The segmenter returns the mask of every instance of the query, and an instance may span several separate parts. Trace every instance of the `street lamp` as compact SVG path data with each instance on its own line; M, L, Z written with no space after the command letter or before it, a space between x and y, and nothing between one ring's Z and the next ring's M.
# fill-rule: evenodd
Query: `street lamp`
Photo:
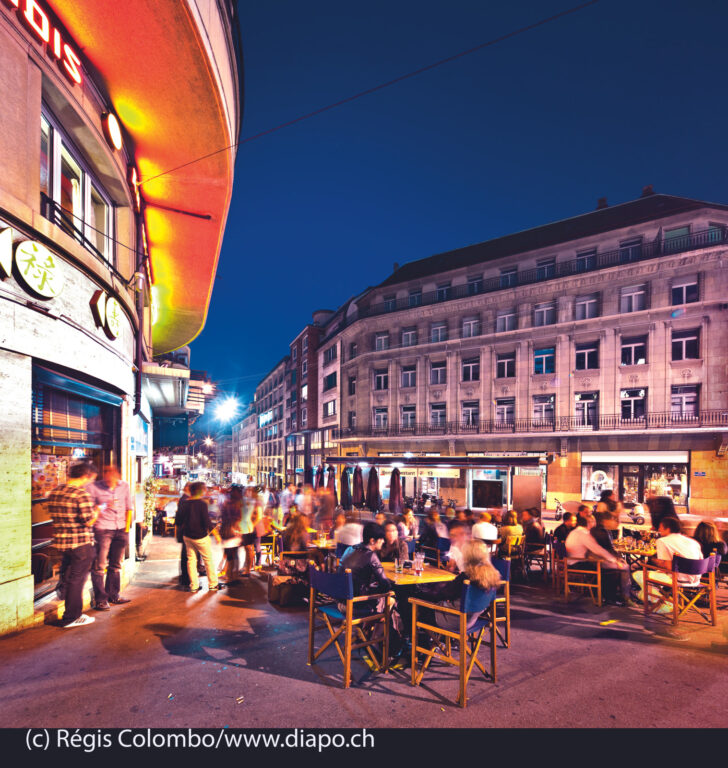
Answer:
M236 398L230 396L218 403L215 413L217 420L224 422L228 422L235 418L238 412L240 406Z

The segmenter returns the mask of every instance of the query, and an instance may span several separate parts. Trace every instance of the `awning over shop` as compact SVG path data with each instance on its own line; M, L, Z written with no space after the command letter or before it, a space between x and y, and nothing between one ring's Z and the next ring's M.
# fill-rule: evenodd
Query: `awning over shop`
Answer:
M506 457L502 456L486 457L458 456L436 457L386 457L366 456L330 457L326 458L326 463L350 466L398 467L402 475L409 476L406 470L410 468L431 469L453 469L513 466L536 467L548 461L545 453L541 456L534 455Z

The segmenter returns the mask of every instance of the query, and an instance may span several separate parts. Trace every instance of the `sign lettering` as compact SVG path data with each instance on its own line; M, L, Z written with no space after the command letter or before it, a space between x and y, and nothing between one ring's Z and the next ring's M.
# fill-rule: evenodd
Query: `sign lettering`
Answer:
M107 294L103 289L98 289L94 293L90 302L90 306L95 323L97 327L102 328L109 339L113 340L117 338L121 331L121 322L122 312L120 304L116 298Z

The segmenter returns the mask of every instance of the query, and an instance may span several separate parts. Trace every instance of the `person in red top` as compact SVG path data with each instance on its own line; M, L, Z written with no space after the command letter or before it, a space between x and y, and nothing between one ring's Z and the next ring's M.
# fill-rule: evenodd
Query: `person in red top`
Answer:
M48 497L48 510L53 522L53 546L62 553L62 585L65 598L64 613L59 625L68 628L93 623L96 618L83 614L83 590L96 555L96 551L93 528L98 512L84 486L96 479L97 471L93 464L81 463L69 467L67 483L55 489Z

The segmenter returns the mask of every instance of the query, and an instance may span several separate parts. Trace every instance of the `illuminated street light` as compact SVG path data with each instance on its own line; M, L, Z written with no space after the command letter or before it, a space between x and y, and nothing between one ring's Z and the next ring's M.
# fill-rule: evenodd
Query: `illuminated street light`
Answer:
M213 441L211 437L207 436L204 440L205 445L209 447L210 446L212 446L214 441Z
M213 388L211 384L207 382L203 384L202 389L203 394L212 394L213 390Z
M237 400L233 397L229 397L217 404L216 411L216 417L219 421L228 422L232 420L237 414L240 406Z

